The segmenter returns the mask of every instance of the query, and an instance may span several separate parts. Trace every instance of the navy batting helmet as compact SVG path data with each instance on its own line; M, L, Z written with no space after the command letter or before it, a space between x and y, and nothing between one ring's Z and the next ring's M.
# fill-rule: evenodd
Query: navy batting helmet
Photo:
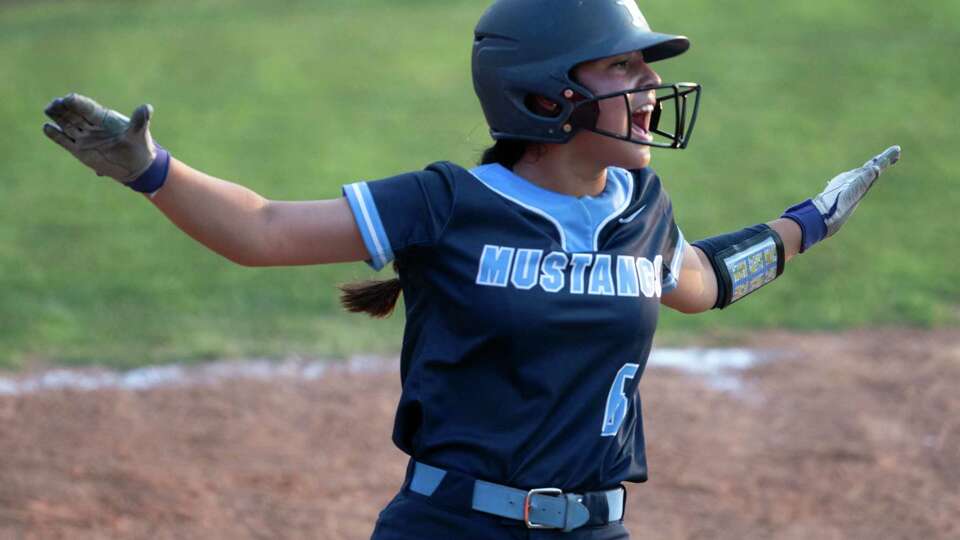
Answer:
M699 105L700 85L693 83L678 83L627 90L613 94L596 95L572 78L572 69L581 63L640 50L646 62L653 62L679 55L689 48L689 40L685 37L652 32L634 0L498 0L486 10L476 27L472 59L473 83L494 139L516 139L553 143L566 143L581 129L640 144L673 148L685 148L695 123ZM651 120L651 132L662 137L657 141L633 140L628 125L623 133L614 133L596 128L600 100L622 97L629 104L628 95L653 90L657 92L657 104ZM530 106L530 96L542 96L560 105L558 114L546 115ZM673 119L672 131L661 125L667 116ZM694 96L692 109L687 107L687 97Z

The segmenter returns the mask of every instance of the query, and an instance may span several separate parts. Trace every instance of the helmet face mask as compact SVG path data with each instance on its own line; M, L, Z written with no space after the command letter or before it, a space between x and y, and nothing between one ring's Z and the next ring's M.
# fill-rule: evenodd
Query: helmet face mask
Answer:
M497 0L483 15L476 27L473 51L473 82L493 138L565 144L583 129L633 143L668 148L686 148L695 122L699 104L700 86L692 83L680 83L633 89L597 96L572 77L573 69L582 63L636 51L641 52L646 62L654 62L681 54L690 46L686 37L652 32L633 0ZM629 113L624 131L619 133L597 127L601 100L622 98L628 107L632 93L657 91L657 108L661 111L658 125L651 124L652 142L631 137ZM548 114L530 108L530 96L541 96L557 104L559 109ZM691 93L694 97L692 107L687 104Z
M573 134L582 129L616 139L642 145L663 148L683 149L687 146L699 112L701 86L696 83L683 82L653 86L648 86L586 98L577 102L569 120L561 129ZM638 139L633 136L631 110L631 96L635 94L647 94L654 91L656 97L648 129L653 140ZM601 101L623 99L625 115L625 125L620 133L598 127ZM692 97L692 107L688 101Z

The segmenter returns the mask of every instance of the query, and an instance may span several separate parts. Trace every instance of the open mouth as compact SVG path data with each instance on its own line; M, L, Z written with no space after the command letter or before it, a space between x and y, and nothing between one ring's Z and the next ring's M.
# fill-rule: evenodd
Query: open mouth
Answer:
M634 110L631 116L631 139L646 141L652 141L653 137L650 133L650 122L653 110L653 104L645 104Z

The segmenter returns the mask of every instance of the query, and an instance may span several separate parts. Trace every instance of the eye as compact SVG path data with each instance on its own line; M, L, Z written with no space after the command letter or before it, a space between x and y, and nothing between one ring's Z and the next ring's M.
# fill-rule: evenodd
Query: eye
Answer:
M619 61L612 64L611 63L611 68L622 69L626 69L630 66L630 61L626 59Z

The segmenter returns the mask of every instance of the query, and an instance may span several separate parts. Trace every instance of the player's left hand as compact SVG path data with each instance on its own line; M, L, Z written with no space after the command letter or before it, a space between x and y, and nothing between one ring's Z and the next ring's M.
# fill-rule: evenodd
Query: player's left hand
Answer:
M799 225L801 230L801 243L799 251L803 253L818 242L836 233L851 215L867 192L873 185L882 172L899 160L901 151L900 146L893 146L869 160L862 167L841 173L829 181L824 191L814 197L787 209L780 217L791 219Z
M826 238L836 233L852 214L862 199L878 178L885 170L899 160L901 151L900 146L892 146L880 154L867 161L862 167L841 173L828 182L824 191L812 199L812 203L820 213L826 226Z

